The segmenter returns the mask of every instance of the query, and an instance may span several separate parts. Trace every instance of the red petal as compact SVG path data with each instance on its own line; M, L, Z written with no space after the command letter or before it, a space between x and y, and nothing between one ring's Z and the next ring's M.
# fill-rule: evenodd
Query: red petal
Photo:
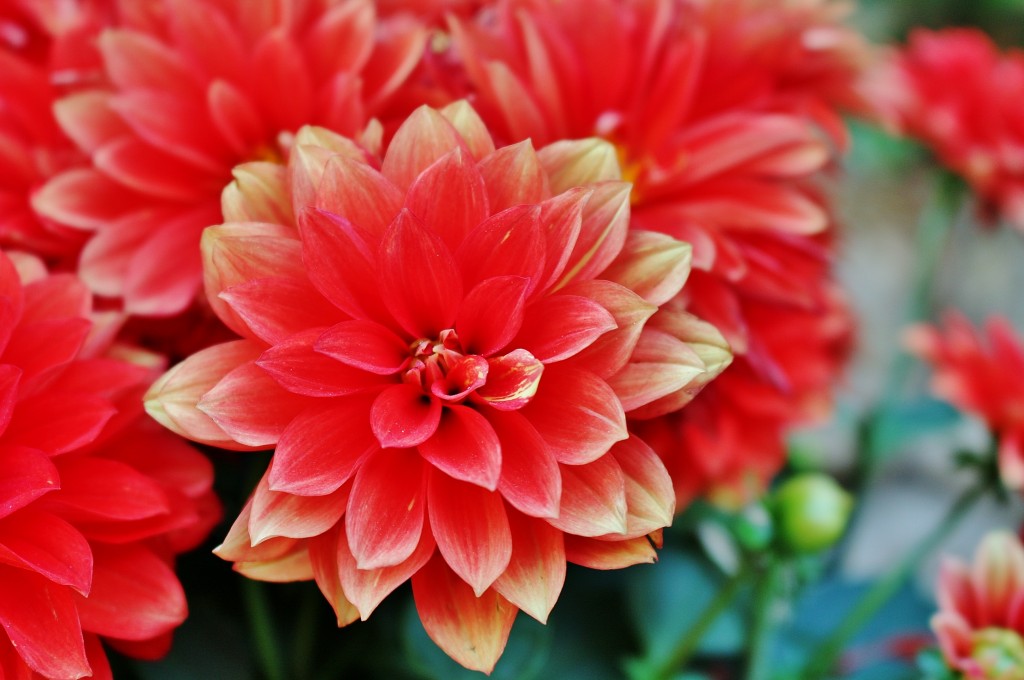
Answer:
M530 140L527 139L519 143L501 148L494 153L481 160L478 167L484 178L487 187L491 212L496 213L510 207L524 204L535 205L551 197L547 176L544 172Z
M216 80L208 86L206 98L207 107L212 123L236 155L241 158L251 154L267 136L263 122L249 98L236 85L224 80Z
M112 179L133 190L159 200L194 202L216 195L222 187L224 179L176 158L132 136L118 138L98 149L93 156L94 166Z
M437 111L426 106L421 106L409 116L397 131L392 139L382 164L382 173L401 190L407 190L421 173L436 161L455 149L465 147L464 142L448 121Z
M515 206L488 218L467 235L457 252L457 258L462 270L464 284L469 288L488 278L504 275L523 277L529 280L527 296L533 292L539 284L544 265L544 244L539 221L540 209L536 206Z
M561 475L557 462L547 445L530 422L519 413L490 412L488 418L501 443L502 453L502 468L498 488L504 498L517 509L530 516L550 518L558 515L562 490Z
M552 525L569 534L581 536L603 536L609 534L625 534L627 530L627 505L624 472L612 456L606 455L593 462L583 465L562 465L563 492L560 513L557 518L549 520Z
M491 588L478 597L447 565L438 554L412 577L413 591L417 610L424 627L430 638L450 656L466 668L490 673L503 652L518 609Z
M345 626L359 619L359 611L347 598L342 588L339 572L339 534L344 525L339 523L333 530L308 541L310 558L314 577L319 588L334 610L339 628ZM344 549L347 554L347 543Z
M43 393L21 400L4 435L5 445L23 445L40 450L52 456L70 451L92 442L117 410L109 401L92 395L74 394L53 394Z
M448 367L447 372L444 376L433 381L430 386L430 391L432 395L445 402L456 403L460 402L476 390L484 385L487 379L489 369L488 360L480 356L470 355L455 359Z
M260 75L255 80L254 95L258 108L265 115L273 130L293 130L310 121L312 109L312 82L297 43L282 27L268 34L256 45L251 62L252 72Z
M130 521L168 514L171 508L167 492L153 479L122 462L90 456L60 462L61 492L46 500L59 507L61 516L76 522L107 520Z
M493 491L497 486L502 463L502 450L497 436L488 421L474 409L460 405L450 405L445 408L436 432L429 439L418 445L419 452L430 463L453 478L465 481Z
M321 335L314 345L315 351L335 359L347 365L379 375L391 375L400 371L410 357L409 347L402 339L385 327L372 321L360 320L352 320L335 324Z
M675 509L675 495L671 478L660 458L645 442L634 435L627 440L616 444L611 453L625 475L628 535L637 538L671 525Z
M106 70L111 80L119 89L128 90L143 88L170 90L186 96L199 93L198 84L187 67L173 50L151 37L138 32L123 30L106 30L99 40L99 46L104 58Z
M99 229L138 207L141 199L91 168L69 170L55 176L31 196L32 207L40 214L60 224L83 229Z
M111 93L99 90L88 90L74 93L57 100L53 105L53 113L62 130L81 149L89 155L108 142L129 132L120 117L109 108L108 103Z
M589 372L557 366L558 370L546 370L540 388L530 403L525 406L522 412L538 430L559 462L572 465L590 462L605 454L615 442L623 440L628 436L624 413L618 399L607 383Z
M511 276L497 276L485 279L475 286L464 299L456 320L455 328L466 353L484 356L489 356L503 349L518 334L523 322L525 297L529 282L526 278Z
M508 565L512 549L511 535L503 501L498 493L487 491L477 486L458 481L435 469L430 471L428 485L428 511L431 529L441 553L448 564L480 597Z
M279 441L272 460L269 475L270 489L306 496L321 496L335 491L352 476L366 457L379 449L379 445L369 426L370 405L374 396L362 394L332 400L328 404L310 408L297 416L286 428Z
M344 531L340 535L336 552L337 568L344 592L358 610L362 620L366 620L381 601L396 588L402 584L422 568L435 552L435 542L429 531L429 527L425 527L415 551L405 560L397 565L373 569L359 569L349 549Z
M586 281L594 278L611 264L622 249L628 233L630 213L629 202L631 184L619 182L605 182L593 186L594 192L588 200L584 209L580 234L567 263L566 272L561 281L560 286L572 281Z
M409 558L419 543L423 527L425 505L424 466L415 452L382 450L371 456L360 466L354 480L345 518L345 525L350 547L359 568L370 569L397 565Z
M17 396L19 383L22 373L21 369L16 366L7 364L0 364L0 434L5 431L12 417Z
M247 446L258 447L275 445L285 428L295 416L310 404L309 398L286 392L265 370L253 363L245 363L231 371L199 401L197 408L207 415L234 440Z
M488 359L488 383L476 391L478 395L496 409L504 411L518 410L530 401L537 392L544 369L543 364L527 351L522 349L518 349L505 355Z
M519 608L542 623L546 622L548 615L555 604L563 586L566 573L566 560L563 533L546 523L511 511L508 516L512 532L513 547L511 560L507 568L494 584L494 589Z
M383 235L402 207L402 193L378 171L364 162L341 155L333 155L326 164L323 175L317 189L314 206L323 211L343 217L371 237L375 241Z
M35 449L4 444L0 449L0 467L4 472L0 479L0 519L26 506L39 497L60 487L59 476L56 468L46 454Z
M425 170L410 187L405 206L445 242L453 251L460 245L467 234L490 215L487 196L483 178L468 153L459 147L441 158Z
M238 31L221 11L212 6L198 6L190 2L179 0L172 0L166 10L175 47L177 60L184 61L212 79L216 77L240 81L246 76L246 50Z
M0 623L20 657L33 671L49 678L80 678L91 674L86 655L79 616L70 590L50 583L43 577L25 570L0 566Z
M4 363L16 366L21 370L20 388L23 392L37 376L43 375L55 368L66 365L77 357L91 329L91 324L86 318L66 318L62 319L47 319L19 325L11 337L4 355Z
M597 302L582 296L556 294L538 299L527 307L522 329L512 344L526 349L544 363L556 362L570 357L592 344L599 336L617 327L614 317Z
M68 522L53 514L26 510L7 517L0 522L0 563L5 563L35 571L56 584L68 586L87 596L91 585L93 568L92 551L86 538Z
M380 269L380 283L385 305L399 324L415 338L436 338L442 330L452 328L463 294L460 274L451 253L437 234L433 233L408 210L403 210L389 228L381 243L378 261Z
M315 344L323 332L323 328L315 328L292 336L267 350L261 355L256 364L287 390L294 393L314 397L335 397L379 388L389 383L388 379L344 364L314 350Z
M576 187L542 203L541 224L546 243L546 263L540 290L549 290L563 274L581 230L583 210L593 191L582 187Z
M565 553L568 561L588 568L604 570L619 569L639 564L657 562L657 552L646 537L613 541L565 535Z
M95 564L92 590L88 598L76 596L83 629L105 636L127 640L145 640L166 633L182 623L187 614L184 592L173 571L166 563L147 549L137 545L115 546L96 543L93 547Z
M663 305L678 294L683 287L690 273L692 246L662 233L631 229L622 251L616 259L601 275L603 279L614 281L635 292L648 302L655 305Z
M426 395L418 388L408 385L402 384L388 387L379 394L373 404L370 415L372 429L382 448L405 448L415 446L425 441L436 432L442 413L441 401Z
M617 328L602 335L589 346L570 359L567 363L585 369L606 380L621 369L628 361L638 341L647 320L657 311L657 307L648 303L631 291L617 284L602 280L592 280L571 285L561 291L567 294L580 295L594 300L611 313L616 322Z
M224 290L219 295L243 321L255 336L271 344L282 342L291 336L312 327L321 327L343 319L344 315L320 295L305 278L273 277L251 280Z
M350 489L346 486L326 495L316 496L301 496L269 490L266 474L253 492L249 523L249 532L253 547L270 538L279 537L302 539L320 535L331 529L344 513Z

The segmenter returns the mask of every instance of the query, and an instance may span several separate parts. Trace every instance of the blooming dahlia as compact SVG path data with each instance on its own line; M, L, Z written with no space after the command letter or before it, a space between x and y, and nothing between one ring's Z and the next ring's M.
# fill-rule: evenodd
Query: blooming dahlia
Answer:
M654 451L626 430L626 412L644 408L675 409L724 362L722 338L705 324L643 334L657 304L678 293L689 267L689 246L662 235L629 230L629 185L621 181L613 147L595 139L557 143L536 151L529 141L497 149L476 113L462 101L439 111L422 106L400 127L380 160L373 149L313 127L300 130L287 167L264 163L242 165L224 195L225 224L206 230L203 240L207 295L222 320L244 338L193 355L152 386L147 405L157 420L192 439L235 448L276 447L270 468L217 553L246 575L267 580L315 579L343 624L366 617L389 592L410 578L421 619L432 639L466 667L490 671L499 656L519 608L543 622L561 591L567 560L598 568L615 568L655 558L650 541L672 518L672 483Z
M944 658L952 668L962 673L967 680L1021 680L1024 676L1024 553L1019 538L1008 532L997 531L986 534L976 551L972 566L951 558L943 563L938 585L939 612L932 617L931 625L938 638Z
M123 3L120 26L105 32L98 39L107 85L75 94L56 103L56 115L63 129L93 161L91 167L70 170L53 179L34 196L33 205L44 216L94 233L83 251L79 272L97 294L123 299L126 312L146 316L170 316L188 308L202 282L199 239L203 228L220 220L219 196L237 163L258 159L273 160L287 153L292 133L304 124L320 124L348 134L363 128L370 116L384 116L390 99L420 58L426 30L406 14L379 21L370 0L332 1L163 0L145 3Z
M1005 318L994 317L986 323L987 338L982 337L961 314L946 315L944 327L915 326L907 333L907 343L913 352L933 364L935 372L931 386L936 394L956 406L983 418L998 440L998 460L1001 478L1006 486L1024 492L1024 345Z
M854 90L857 64L851 31L836 23L831 3L738 1L506 0L490 14L450 22L454 46L463 62L471 93L487 124L508 141L530 138L539 143L598 134L616 145L626 176L632 180L633 228L659 232L692 243L695 270L678 303L721 330L738 356L730 372L743 375L714 382L700 399L725 406L713 419L689 409L672 418L671 428L693 428L674 436L661 425L643 426L662 442L720 441L716 446L659 446L685 480L676 475L680 508L692 489L714 486L706 471L750 468L771 474L781 461L784 428L826 409L849 327L849 315L830 277L833 220L816 183L832 154L818 127L826 124L838 138L835 103ZM796 321L785 333L776 330L782 317ZM718 455L728 460L694 460Z
M198 544L217 519L218 506L211 490L212 468L203 456L147 419L142 412L141 398L157 367L147 354L110 346L111 327L90 321L90 296L82 284L69 274L48 275L38 259L0 253L0 627L0 676L7 678L48 678L111 677L100 640L130 655L153 659L166 651L172 632L187 616L184 595L173 569L173 556Z
M918 139L932 150L943 164L966 180L985 203L984 208L990 213L1000 215L1024 232L1024 114L1018 105L1024 95L1024 55L1016 49L1001 53L988 36L977 29L952 29L933 31L920 29L913 32L906 47L896 52L874 72L873 79L876 103L886 121L899 132Z

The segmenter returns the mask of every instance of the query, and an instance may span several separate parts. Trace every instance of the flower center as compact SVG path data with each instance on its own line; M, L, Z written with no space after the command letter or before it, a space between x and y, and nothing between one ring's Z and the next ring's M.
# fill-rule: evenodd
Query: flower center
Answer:
M972 658L987 680L1024 680L1024 641L1019 634L1012 630L996 628L986 628L974 633L972 641Z
M441 332L437 339L420 339L410 345L410 360L402 377L404 382L421 388L424 392L449 402L460 402L486 383L489 367L486 359L477 355L466 355L456 333L452 328Z

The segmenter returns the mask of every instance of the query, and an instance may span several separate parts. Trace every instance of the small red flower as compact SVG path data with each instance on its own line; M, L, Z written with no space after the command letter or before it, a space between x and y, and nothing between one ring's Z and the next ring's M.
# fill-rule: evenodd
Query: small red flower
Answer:
M932 384L933 392L958 407L982 418L998 439L998 459L1002 480L1008 487L1020 491L1024 490L1024 344L1007 321L996 316L986 323L987 339L978 333L963 315L952 313L946 316L944 329L918 325L908 332L907 343L914 352L933 364L935 373Z
M1024 676L1024 551L1018 538L1009 532L996 531L986 535L978 547L972 565L966 565L954 558L948 558L942 565L938 586L939 612L932 617L931 626L938 638L944 656L950 667L962 673L967 680L1017 680Z
M661 301L676 295L688 273L689 247L663 235L629 231L629 185L621 181L613 147L597 140L562 142L535 151L529 141L497 149L476 113L461 101L439 112L423 106L400 127L382 158L352 141L313 127L299 131L287 168L265 163L240 166L223 199L226 224L208 229L203 238L207 295L220 318L245 339L201 351L165 375L151 390L147 408L163 424L193 439L236 448L277 446L270 468L218 552L244 574L264 580L315 579L344 624L369 615L385 596L410 577L420 616L429 634L446 652L467 667L489 671L497 660L519 608L543 622L560 594L567 560L604 569L655 559L648 537L672 521L672 483L656 454L626 429L626 412L649 407L675 409L728 361L720 334L707 327L699 340L717 351L699 349L694 331L650 333L645 325Z
M880 66L873 76L874 98L883 118L900 133L916 138L932 149L943 164L966 180L983 201L988 212L1000 215L1020 230L1024 230L1024 115L1019 104L1024 95L1024 55L1018 50L1000 51L987 35L976 29L948 29L938 32L918 29L911 34L908 45Z
M220 509L211 490L212 470L208 461L185 443L163 431L143 416L140 398L160 364L147 354L109 345L116 327L90 321L90 296L80 282L69 274L48 275L39 260L0 253L0 627L0 670L5 678L36 677L55 678L111 677L100 639L118 650L142 658L158 658L169 648L172 631L186 618L186 600L173 569L173 556L198 544L217 520Z
M343 2L288 0L254 3L249 0L163 0L123 4L120 25L98 37L106 86L74 94L56 103L56 114L64 131L92 161L91 167L71 170L56 177L34 195L33 204L40 215L93 233L79 264L79 273L96 294L123 299L127 313L145 316L171 316L188 308L200 287L202 278L198 243L203 228L219 221L219 196L237 163L254 160L272 160L286 154L293 133L303 124L319 124L350 134L363 128L371 116L383 116L393 95L418 62L427 36L424 28L406 13L380 21L370 0Z

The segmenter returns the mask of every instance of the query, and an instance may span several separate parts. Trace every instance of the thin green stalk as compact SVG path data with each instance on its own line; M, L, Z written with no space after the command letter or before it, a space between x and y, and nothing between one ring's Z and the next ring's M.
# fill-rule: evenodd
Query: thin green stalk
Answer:
M266 593L266 586L261 582L243 578L242 582L243 598L247 612L247 617L258 660L265 676L269 680L283 680L287 677L270 606Z
M687 663L697 648L703 637L718 617L731 605L750 572L745 564L719 589L715 596L699 615L694 623L678 641L667 658L653 669L651 677L657 680L666 680Z
M777 603L784 568L784 564L779 558L771 556L760 577L756 588L752 625L748 645L746 680L767 680L771 666L769 638L774 618L773 613Z
M986 486L980 484L961 495L940 523L915 546L896 567L881 579L866 593L825 641L821 645L809 661L803 675L803 680L820 680L827 677L848 643L877 613L905 583L923 560L951 533L974 505L988 490Z
M323 604L323 599L312 583L306 583L308 587L303 590L292 640L292 663L295 678L300 679L310 677L312 659L316 645L317 633L321 626L317 616L319 607Z

